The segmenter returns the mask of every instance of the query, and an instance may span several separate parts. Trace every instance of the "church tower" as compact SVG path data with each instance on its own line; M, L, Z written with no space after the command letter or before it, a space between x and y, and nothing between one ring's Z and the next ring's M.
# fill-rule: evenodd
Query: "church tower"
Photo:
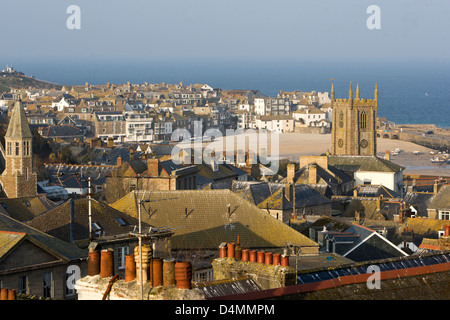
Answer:
M5 137L5 147L3 151L5 158L5 168L0 177L2 186L8 198L31 197L37 195L37 174L33 171L32 158L32 135L20 100L15 102L11 115L7 131Z
M378 89L376 84L374 95L374 99L360 99L359 85L357 85L355 98L354 99L352 85L350 82L349 95L348 99L335 99L334 87L332 83L331 91L332 117L332 155L360 155L369 156L376 155L376 123L378 103Z

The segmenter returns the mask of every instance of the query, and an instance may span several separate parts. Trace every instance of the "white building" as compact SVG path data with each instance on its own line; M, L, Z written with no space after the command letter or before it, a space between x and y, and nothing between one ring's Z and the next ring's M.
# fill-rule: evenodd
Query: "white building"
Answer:
M310 106L309 107L295 111L293 113L293 118L295 121L304 122L302 123L308 126L328 126L330 122L322 120L327 120L326 113L316 107Z
M254 99L254 112L259 115L263 116L266 115L266 102L267 98L263 97L258 97Z
M153 127L153 118L149 117L148 113L138 113L128 112L125 114L126 122L126 126L125 124L126 129L125 142L149 142L153 141L154 137L153 132L154 134Z
M272 131L280 133L287 132L294 132L294 119L289 115L267 115L256 118L255 123L255 129L265 129L269 131Z
M376 156L339 156L337 155L328 157L328 163L333 166L347 173L353 177L355 185L381 185L398 193L399 194L403 194L403 173L404 167L396 164L388 160L383 159Z

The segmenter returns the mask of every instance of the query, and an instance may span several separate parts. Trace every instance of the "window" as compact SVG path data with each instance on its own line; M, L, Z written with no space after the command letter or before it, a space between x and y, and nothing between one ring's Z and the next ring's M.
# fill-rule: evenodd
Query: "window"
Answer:
M45 272L43 278L43 297L48 298L53 298L53 275L51 271L47 272Z
M8 155L12 155L12 143L10 142L8 142L7 147L7 153Z
M101 236L102 232L102 228L101 227L97 222L92 222L94 223L91 223L92 228L95 233L96 236Z
M439 219L442 220L450 220L450 211L439 211Z
M15 155L18 156L19 154L19 142L16 142L15 145Z
M362 129L366 129L367 125L366 120L366 112L364 111L362 111L360 115L360 128Z
M120 269L124 269L125 267L125 256L129 254L129 247L119 247L118 250L118 268Z
M30 293L28 291L28 276L24 275L26 276L20 276L19 279L18 289L18 293L26 294Z
M29 154L29 141L23 141L23 155L28 156Z
M119 217L118 217L114 219L117 221L115 222L119 223L120 226L126 226L127 224L124 220Z
M339 116L339 127L342 128L344 127L344 116L343 111L340 111Z

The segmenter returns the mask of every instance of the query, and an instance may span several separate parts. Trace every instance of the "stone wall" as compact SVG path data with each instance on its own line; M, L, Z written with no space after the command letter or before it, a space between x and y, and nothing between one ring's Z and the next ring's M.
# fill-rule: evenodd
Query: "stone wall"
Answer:
M296 284L296 270L290 267L278 265L267 265L263 263L245 261L237 260L233 258L218 258L212 262L214 277L214 281L245 277L250 275L263 290L282 287Z

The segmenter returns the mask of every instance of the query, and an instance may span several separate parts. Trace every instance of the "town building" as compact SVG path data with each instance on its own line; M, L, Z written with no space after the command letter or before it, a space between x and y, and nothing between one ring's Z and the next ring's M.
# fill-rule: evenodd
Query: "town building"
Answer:
M20 100L15 102L13 110L5 137L5 145L1 150L5 160L5 168L0 177L0 181L3 190L8 198L14 198L35 196L37 193L37 175L33 168L32 157L32 140L33 138Z

